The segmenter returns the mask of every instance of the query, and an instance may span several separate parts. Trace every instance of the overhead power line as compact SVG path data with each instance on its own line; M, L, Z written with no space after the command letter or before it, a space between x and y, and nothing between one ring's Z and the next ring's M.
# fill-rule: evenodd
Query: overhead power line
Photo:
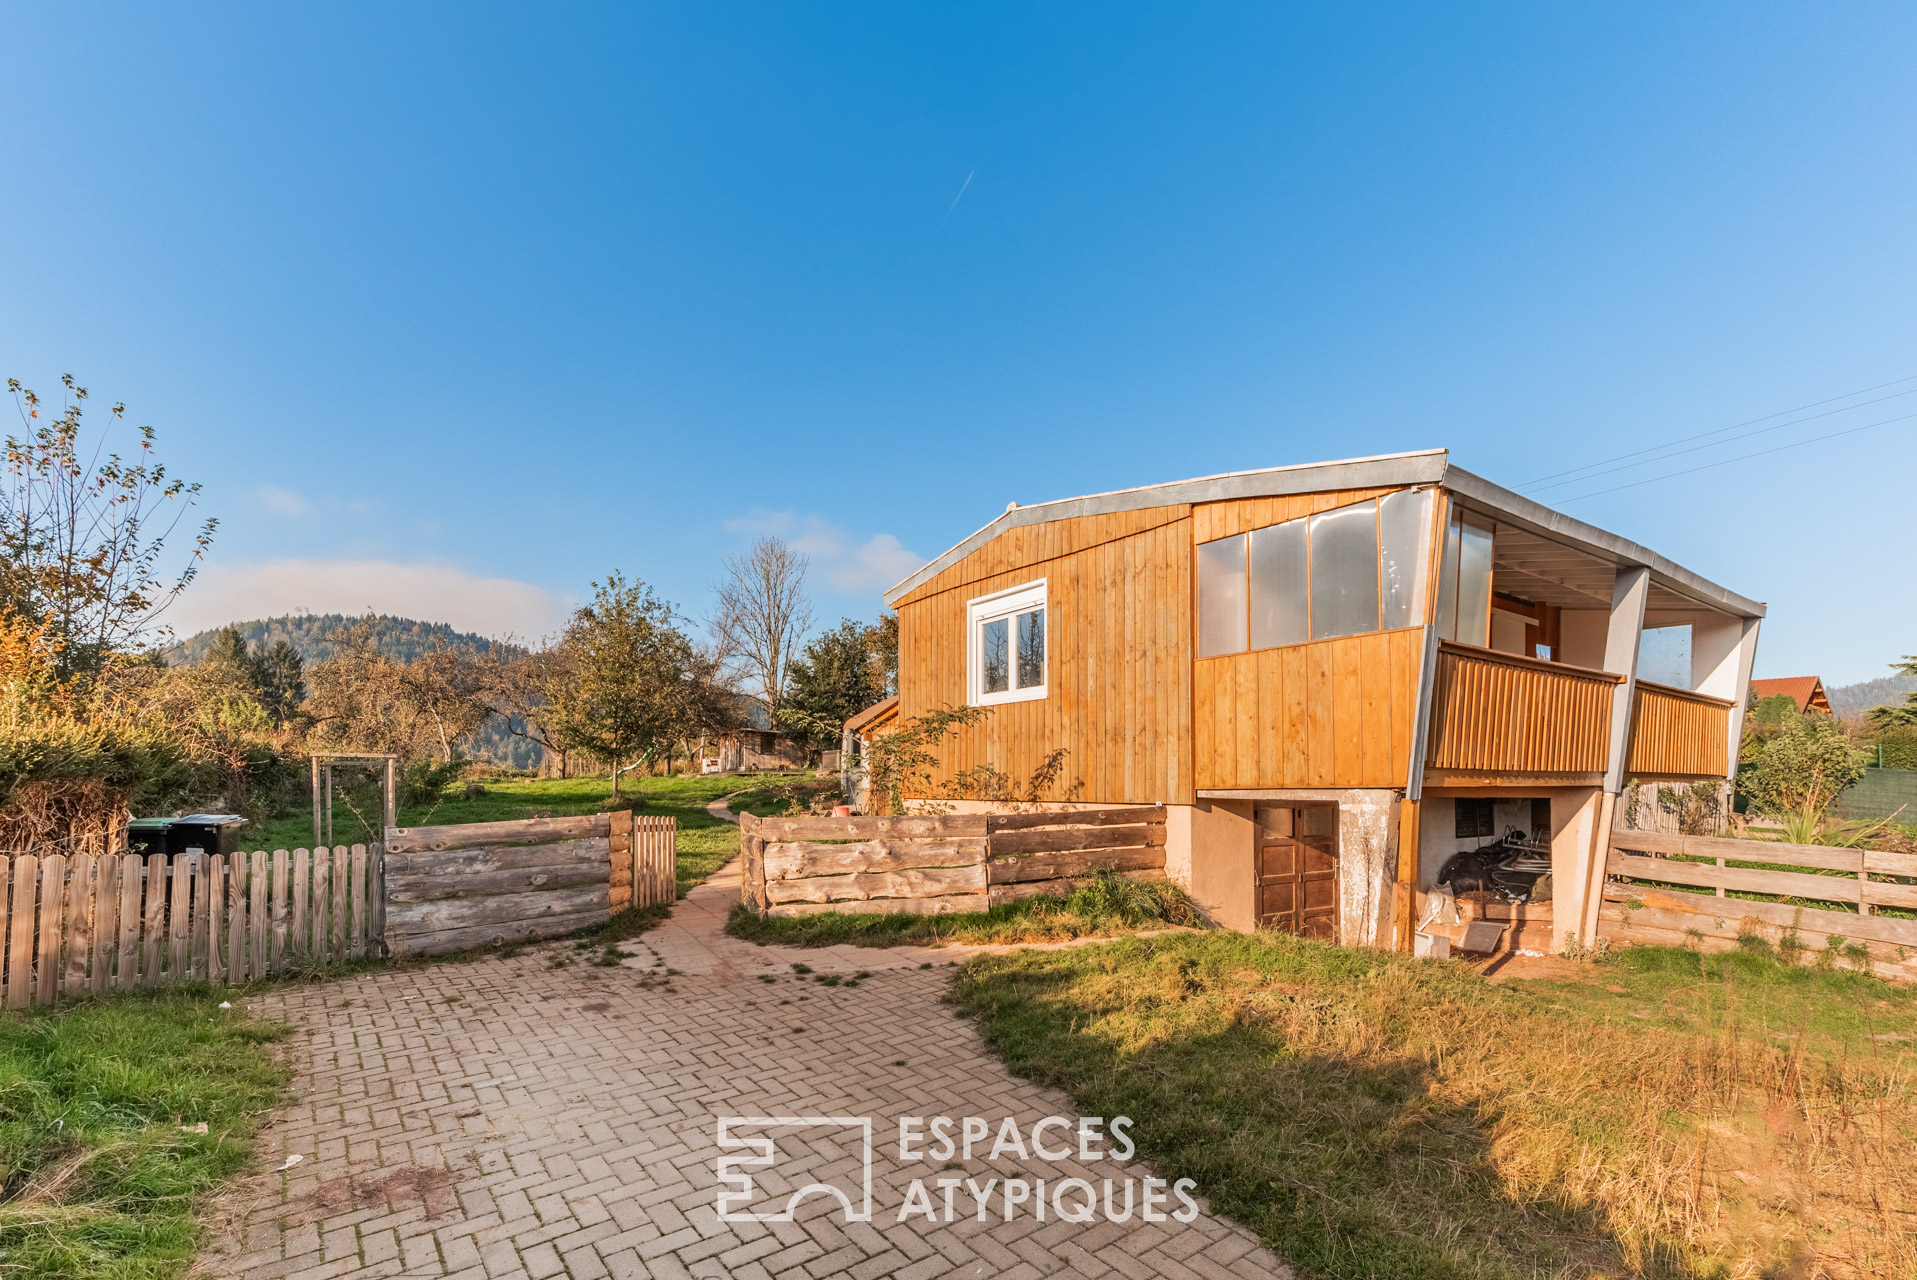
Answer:
M1917 387L1903 391L1816 414L1790 420L1737 435L1684 448L1672 447L1684 441L1676 441L1639 452L1648 453L1661 449L1671 450L1656 457L1607 467L1597 463L1580 469L1586 473L1550 483L1534 483L1526 488L1532 493L1579 484L1606 475L1639 467L1649 466L1700 451L1719 447L1779 430L1837 415L1917 393Z
M1543 487L1559 487L1547 483L1565 477L1576 476L1596 469L1665 450L1670 448L1715 436L1719 436L1780 417L1849 400L1861 395L1910 382L1917 381L1917 373L1873 386L1788 409L1776 412L1727 426L1668 441L1641 449L1547 475L1524 483L1517 486L1521 491ZM1831 412L1845 412L1864 405L1852 405ZM1767 431L1777 428L1771 427L1762 429ZM1727 439L1716 443L1730 443ZM1913 392L1902 392L1897 394L1910 394ZM1827 414L1813 417L1831 416ZM1876 403L1880 401L1873 401L1864 403ZM1888 399L1893 397L1882 397Z
M1735 457L1646 478L1609 488L1559 500L1566 504L1735 463L1845 436L1885 425L1917 419L1917 412L1862 425L1796 442L1756 451Z

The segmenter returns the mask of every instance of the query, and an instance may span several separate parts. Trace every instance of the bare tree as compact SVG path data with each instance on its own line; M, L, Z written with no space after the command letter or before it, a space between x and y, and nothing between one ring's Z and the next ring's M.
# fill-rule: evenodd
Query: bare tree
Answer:
M780 538L762 537L747 554L727 558L727 578L716 587L718 610L713 625L720 653L743 670L758 689L758 696L769 715L776 717L783 702L791 664L813 618L804 588L809 559Z

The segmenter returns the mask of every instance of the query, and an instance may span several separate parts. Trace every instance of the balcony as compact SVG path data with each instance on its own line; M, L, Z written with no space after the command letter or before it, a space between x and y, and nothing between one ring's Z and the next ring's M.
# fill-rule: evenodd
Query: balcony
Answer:
M1454 643L1439 646L1426 758L1426 770L1488 778L1512 775L1577 775L1581 781L1603 773L1607 765L1613 692L1622 676Z
M1625 773L1633 777L1690 779L1725 778L1729 773L1730 720L1735 703L1682 689L1641 681L1636 686Z

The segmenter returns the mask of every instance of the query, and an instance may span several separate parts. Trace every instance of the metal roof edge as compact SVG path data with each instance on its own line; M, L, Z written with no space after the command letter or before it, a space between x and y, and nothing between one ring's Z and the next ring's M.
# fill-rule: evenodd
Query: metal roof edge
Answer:
M933 577L1009 529L1061 519L1173 505L1340 489L1439 483L1448 468L1448 450L1432 449L1360 458L1256 469L1163 483L1013 507L884 592L884 604L891 606Z
M1741 616L1761 618L1766 616L1766 606L1721 586L1643 546L1534 501L1454 465L1447 465L1441 484L1495 514L1538 535L1600 553L1618 563L1650 568L1654 579L1673 590L1703 603Z

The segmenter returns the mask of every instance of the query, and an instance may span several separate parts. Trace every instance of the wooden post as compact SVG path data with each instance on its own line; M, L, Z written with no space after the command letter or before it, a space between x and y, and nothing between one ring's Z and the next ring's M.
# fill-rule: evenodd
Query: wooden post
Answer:
M228 868L229 878L226 899L228 949L226 960L226 982L230 985L239 985L247 980L248 968L246 948L247 882L248 854L237 851L232 855Z
M209 857L206 890L206 976L209 983L216 986L224 984L228 970L222 959L227 879L227 860L225 855L216 854Z
M329 954L335 962L347 959L350 889L349 850L342 845L331 849L333 901L332 908L332 938Z
M64 905L66 860L64 855L52 852L41 861L41 882L38 909L38 939L35 991L35 1003L52 1005L58 996L61 963L62 909Z
M105 992L111 984L118 929L118 905L125 854L111 853L99 858L93 925L93 953L89 989L95 993Z
M1395 949L1404 954L1413 954L1415 950L1414 932L1415 922L1414 913L1420 851L1420 819L1421 801L1408 799L1401 802L1395 910Z
M322 843L320 761L317 755L310 756L313 823L313 844L317 847Z
M333 809L333 788L334 778L332 762L329 758L324 767L324 816L325 826L324 839L329 846L333 844L334 836Z
M351 957L356 959L365 956L368 936L368 853L365 845L356 844L351 847L352 881Z
M15 1009L27 1007L32 993L31 978L35 921L35 893L38 881L38 858L29 854L11 858L11 891L8 918L8 965L6 989L6 1006Z
M142 942L141 983L145 986L157 986L163 965L165 937L165 901L167 889L168 855L153 853L146 859L144 911L140 926Z
M270 948L269 943L267 906L268 877L267 872L267 853L256 849L249 854L247 927L246 931L249 936L250 963L246 974L250 980L257 981L266 977Z
M370 866L369 893L369 913L370 919L367 955L383 958L386 954L385 942L386 912L384 873L384 839L382 835L382 841L369 847L368 854Z
M396 757L390 755L385 758L384 771L384 828L390 828L397 825L396 794ZM385 838L383 830L379 839L383 846Z
M307 952L323 963L331 958L330 944L331 862L330 853L322 847L313 849L313 884L311 902L311 932Z
M62 989L67 994L80 994L86 990L89 961L92 948L92 915L95 897L93 884L97 859L91 854L74 855L67 893L66 922L68 952Z
M189 957L190 879L192 872L191 860L184 854L173 859L167 914L170 948L168 977L176 981L186 977Z
M141 906L145 881L146 861L141 855L130 853L122 856L120 882L118 960L114 983L115 989L128 990L138 985L139 967L139 946L141 934Z
M212 922L210 900L215 854L208 853L195 861L192 899L190 975L198 980L208 980L211 970L211 957L218 944L217 925Z
M272 852L272 869L270 914L271 918L271 949L269 953L269 971L280 972L285 966L288 952L289 904L289 852L283 849Z
M307 920L311 874L311 855L308 849L297 849L292 852L291 888L292 900L290 927L286 940L286 958L290 960L303 956L307 951L309 936Z

